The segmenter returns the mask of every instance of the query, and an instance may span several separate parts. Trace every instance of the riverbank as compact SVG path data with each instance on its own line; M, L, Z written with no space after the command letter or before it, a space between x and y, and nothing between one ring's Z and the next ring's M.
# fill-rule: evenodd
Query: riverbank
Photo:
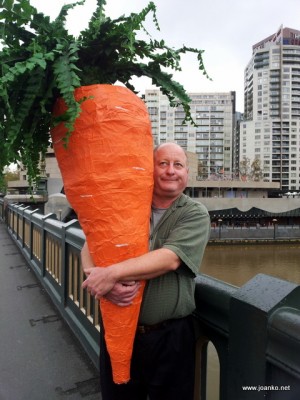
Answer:
M300 242L300 225L280 225L275 223L274 225L261 226L257 224L256 226L229 226L224 224L217 226L212 225L210 236L210 243L217 243L221 242L222 244L227 243L233 244L244 243L264 244L273 243L281 243Z
M208 245L227 245L225 244L232 245L264 245L285 244L292 244L290 243L300 244L300 238L297 239L293 238L287 239L289 238L279 239L262 239L264 238L259 239L255 238L256 239L250 239L240 238L242 239L233 238L231 239L228 238L224 239L210 239L208 243Z

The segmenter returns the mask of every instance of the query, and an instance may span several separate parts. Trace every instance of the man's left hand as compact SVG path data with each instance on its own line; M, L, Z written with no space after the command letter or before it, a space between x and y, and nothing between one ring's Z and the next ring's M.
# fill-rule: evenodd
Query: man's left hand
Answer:
M115 304L119 306L125 307L132 304L133 301L138 292L139 289L141 285L140 282L136 281L127 281L123 282L117 282L112 289L112 290L105 295L105 298Z

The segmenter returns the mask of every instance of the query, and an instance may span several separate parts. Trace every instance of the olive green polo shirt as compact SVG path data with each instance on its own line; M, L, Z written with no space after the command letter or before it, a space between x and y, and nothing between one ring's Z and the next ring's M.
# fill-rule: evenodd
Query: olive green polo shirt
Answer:
M150 237L150 250L162 248L167 248L173 251L180 258L182 262L178 269L148 281L147 282L143 298L139 320L140 324L150 325L158 323L165 320L184 317L192 313L195 309L195 303L194 296L195 284L194 279L199 269L210 232L210 219L207 209L200 203L195 202L183 193L165 212L158 223L155 227Z

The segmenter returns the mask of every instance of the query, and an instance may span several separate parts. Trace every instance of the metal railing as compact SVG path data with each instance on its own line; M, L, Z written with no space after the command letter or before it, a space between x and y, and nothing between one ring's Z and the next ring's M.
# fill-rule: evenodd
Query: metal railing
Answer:
M207 398L207 347L209 343L213 344L218 355L220 376L215 378L219 383L219 400L268 399L274 400L279 399L292 400L300 398L300 286L267 275L259 274L240 288L201 274L196 278L196 303L197 357L195 391L195 400L212 400ZM66 223L59 222L54 214L42 215L37 211L21 205L8 205L5 210L0 198L0 218L6 221L9 233L21 251L63 317L79 340L94 364L98 367L99 350L99 317L98 304L81 286L84 279L80 264L80 251L85 239L77 220Z
M58 221L55 214L41 215L38 210L33 210L22 205L8 205L4 211L0 201L0 216L7 221L8 231L18 246L27 261L59 311L94 363L98 368L99 350L99 334L100 330L98 301L91 297L87 291L82 289L81 285L84 280L84 276L81 266L80 253L85 237L76 219L66 223Z
M279 241L286 241L286 242L295 240L298 241L300 240L300 224L288 225L279 225L278 223L274 223L266 226L252 225L228 226L224 224L220 223L218 224L212 224L210 236L210 242L213 243L217 240L218 241L225 241L230 240L236 243L241 242L248 240L256 241L257 243L262 242L271 242L276 240Z
M300 394L300 286L268 275L259 274L239 288L200 274L196 279L196 301L197 309L195 315L197 320L198 338L195 400L206 399L207 347L210 341L214 346L218 355L220 376L219 377L219 400L274 399L296 400Z

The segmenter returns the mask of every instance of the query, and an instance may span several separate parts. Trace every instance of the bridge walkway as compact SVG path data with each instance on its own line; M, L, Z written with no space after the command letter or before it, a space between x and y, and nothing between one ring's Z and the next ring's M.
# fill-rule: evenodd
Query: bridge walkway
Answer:
M0 400L82 400L101 400L98 374L97 370L85 353L69 328L59 314L48 296L29 267L24 258L11 238L4 223L0 221L0 352L1 356L0 371Z

